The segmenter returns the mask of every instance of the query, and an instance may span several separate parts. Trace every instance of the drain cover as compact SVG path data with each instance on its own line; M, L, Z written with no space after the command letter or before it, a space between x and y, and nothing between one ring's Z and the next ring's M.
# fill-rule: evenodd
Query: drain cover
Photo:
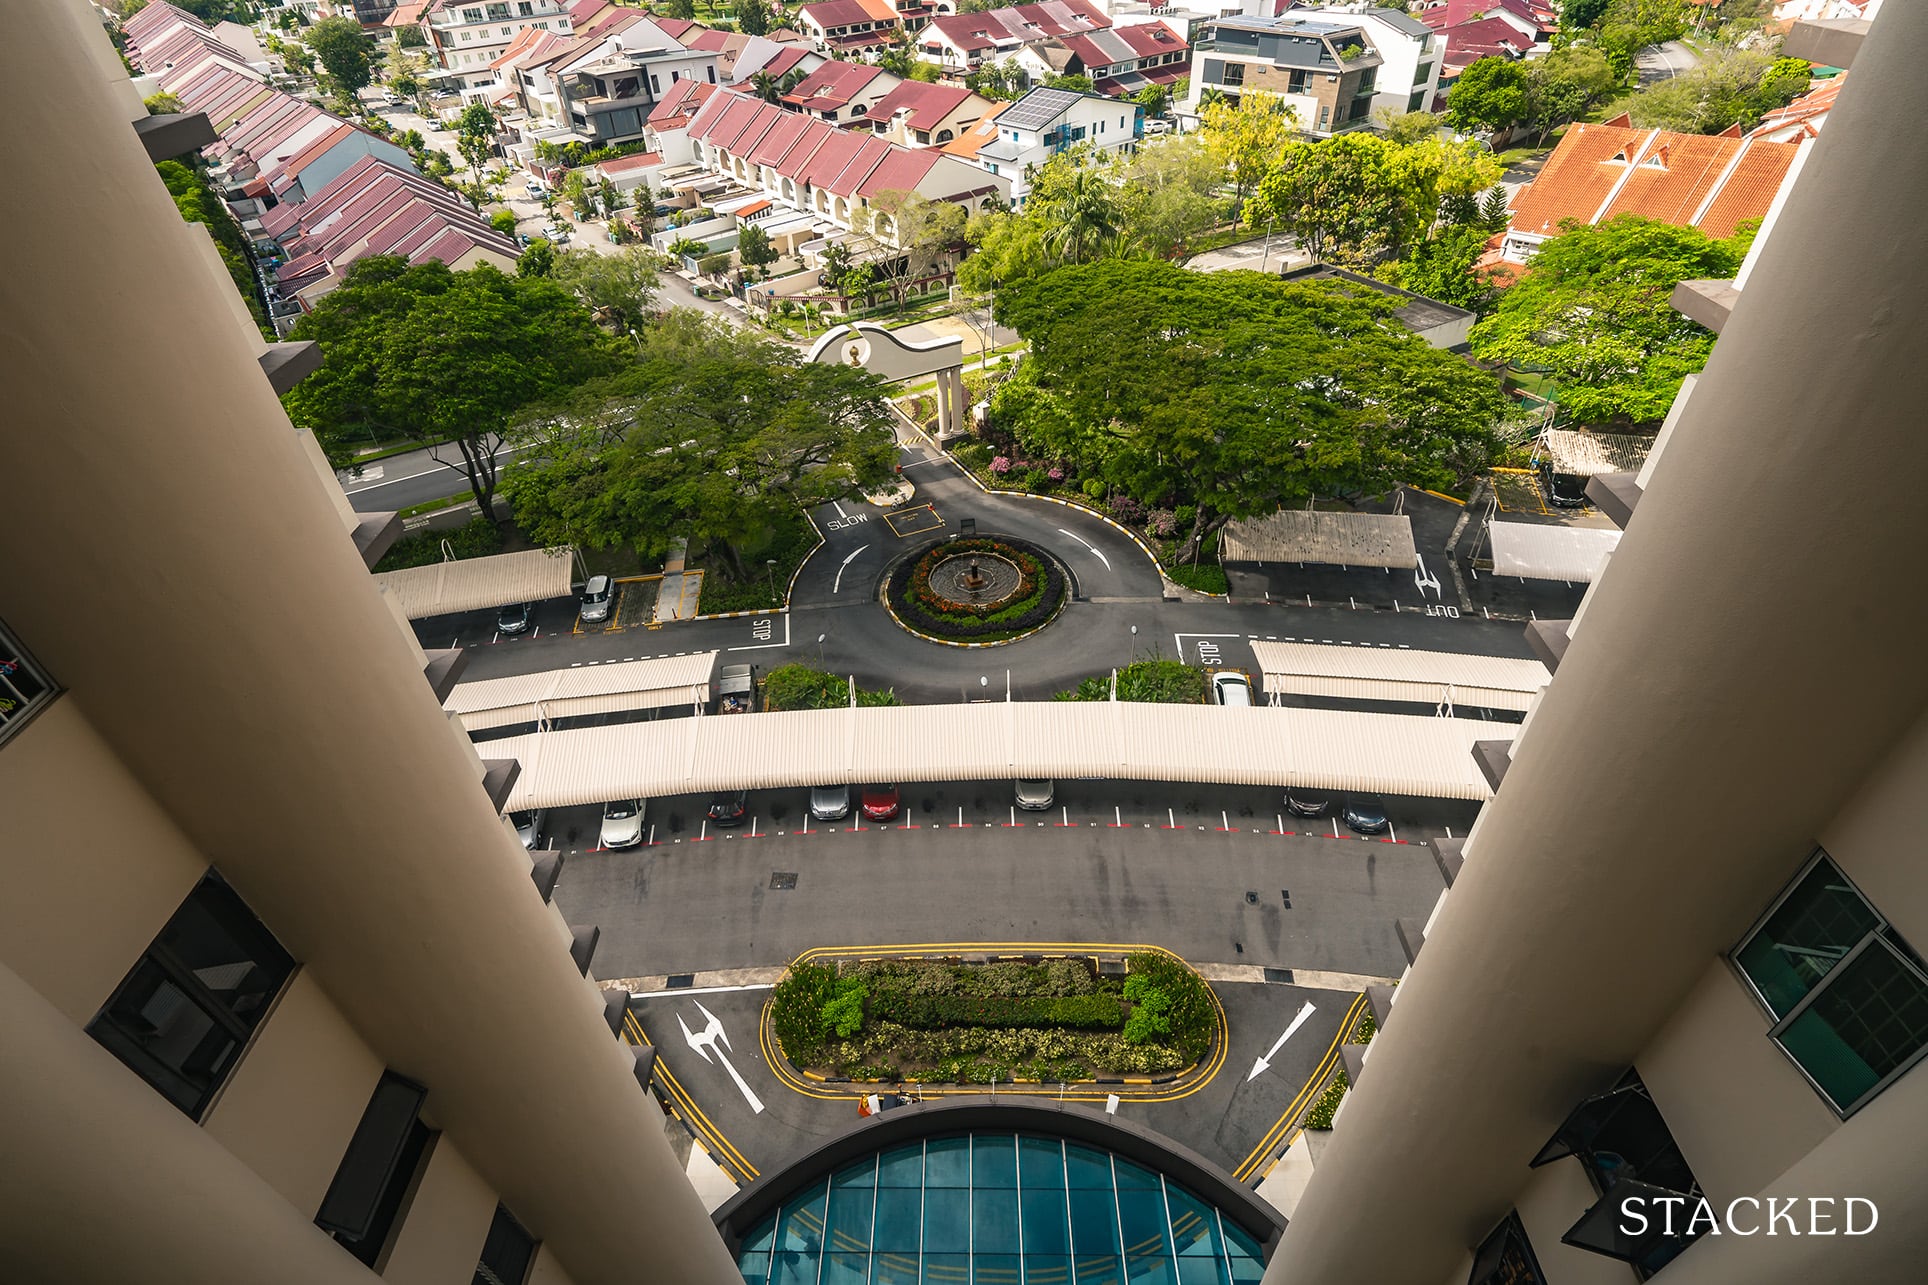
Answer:
M798 875L794 872L779 872L772 872L769 883L769 888L773 890L793 890L797 885Z

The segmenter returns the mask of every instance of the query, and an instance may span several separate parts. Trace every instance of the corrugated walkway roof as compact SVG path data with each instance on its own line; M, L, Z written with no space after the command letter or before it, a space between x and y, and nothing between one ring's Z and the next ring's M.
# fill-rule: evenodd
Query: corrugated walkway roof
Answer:
M1621 537L1619 529L1495 521L1489 527L1495 574L1590 584Z
M381 590L395 597L405 617L412 619L566 596L572 589L574 564L570 546L437 563L432 565L375 574L374 579Z
M1416 568L1418 561L1409 518L1404 515L1323 512L1304 510L1284 510L1263 518L1232 522L1223 530L1223 561L1256 562L1302 562L1364 567Z
M590 714L708 703L708 682L717 653L712 651L687 655L547 671L457 684L444 707L459 716L465 729L472 731Z
M1535 694L1552 678L1539 660L1415 650L1265 641L1251 643L1262 674L1266 693L1433 703L1448 699L1454 704L1520 711L1527 711Z
M1471 753L1474 741L1512 738L1513 726L1480 720L1258 706L1246 708L1113 702L997 702L977 704L844 709L697 717L523 735L489 742L490 758L515 757L522 767L509 807L546 808L740 788L800 788L836 782L1109 778L1290 786L1349 792L1484 800L1491 792Z
M1542 437L1542 446L1555 471L1574 475L1587 476L1618 472L1637 472L1643 465L1654 444L1655 438L1613 434L1600 434L1556 429L1547 431Z

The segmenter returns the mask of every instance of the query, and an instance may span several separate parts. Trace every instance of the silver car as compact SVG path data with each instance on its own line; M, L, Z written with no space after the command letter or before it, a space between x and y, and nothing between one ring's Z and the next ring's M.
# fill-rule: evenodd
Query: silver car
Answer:
M824 785L811 788L809 800L809 814L811 818L820 821L841 820L848 815L850 807L850 788L847 784L837 785Z
M595 575L588 579L580 599L580 619L585 623L599 623L607 620L612 605L613 593L613 583L608 575Z
M605 849L623 849L635 846L643 840L644 805L641 800L613 800L606 804L600 831L600 846Z
M1015 802L1017 807L1024 810L1041 811L1050 808L1054 802L1054 781L1047 779L1020 779L1015 782Z
M511 818L525 850L532 850L539 846L543 840L546 817L546 811L539 809L512 813Z

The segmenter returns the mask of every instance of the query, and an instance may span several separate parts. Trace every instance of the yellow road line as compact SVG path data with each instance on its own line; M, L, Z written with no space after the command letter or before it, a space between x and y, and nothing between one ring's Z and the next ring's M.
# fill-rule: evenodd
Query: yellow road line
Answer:
M1256 1146L1234 1171L1234 1177L1243 1182L1270 1153L1277 1141L1305 1108L1312 1094L1318 1091L1340 1057L1340 1050L1357 1021L1360 1010L1366 1003L1365 995L1357 996L1345 1015L1335 1036L1312 1075Z
M760 1173L695 1103L693 1099L662 1060L659 1053L655 1073L662 1081L673 1101L685 1115L686 1120L710 1146L713 1156L738 1169L746 1180L754 1180ZM624 1020L625 1036L632 1044L651 1044L633 1012L626 1012Z

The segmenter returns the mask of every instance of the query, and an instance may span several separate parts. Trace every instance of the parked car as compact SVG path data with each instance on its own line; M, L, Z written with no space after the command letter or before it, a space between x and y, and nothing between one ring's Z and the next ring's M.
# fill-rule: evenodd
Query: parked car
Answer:
M1052 806L1054 801L1054 781L1047 779L1018 779L1015 784L1015 805L1021 809L1035 811L1045 810Z
M1329 799L1323 794L1294 790L1286 792L1284 803L1287 813L1294 816L1304 818L1316 818L1326 816L1329 806Z
M604 574L589 577L579 601L580 620L585 623L599 623L607 620L613 604L614 593L612 578Z
M498 632L505 634L519 634L529 627L534 603L516 603L503 606L500 610L496 625Z
M513 812L510 817L525 850L533 850L543 842L546 813L543 809Z
M711 797L707 810L708 820L720 827L731 827L743 824L748 817L748 792L743 790L721 792Z
M1148 135L1160 135L1170 133L1172 128L1170 122L1154 119L1145 123L1143 132Z
M864 787L861 794L860 805L865 818L876 821L887 821L896 817L900 809L900 799L898 787L894 784L871 784Z
M1549 461L1540 462L1540 474L1542 486L1547 502L1555 507L1570 508L1585 508L1590 503L1586 494L1587 477L1581 475L1556 472Z
M848 815L850 807L850 788L847 784L814 786L809 795L809 814L812 819L823 821L841 820Z
M1214 699L1219 705L1248 707L1253 704L1248 677L1244 673L1234 670L1220 670L1211 672L1210 679Z
M1378 800L1349 800L1340 810L1340 818L1351 830L1364 835L1386 834L1390 828L1390 821L1383 806Z
M532 177L524 183L524 190L530 198L539 200L547 194L548 189L541 179Z
M637 846L643 839L644 804L640 799L610 801L605 806L600 833L600 847L607 849L621 849Z

